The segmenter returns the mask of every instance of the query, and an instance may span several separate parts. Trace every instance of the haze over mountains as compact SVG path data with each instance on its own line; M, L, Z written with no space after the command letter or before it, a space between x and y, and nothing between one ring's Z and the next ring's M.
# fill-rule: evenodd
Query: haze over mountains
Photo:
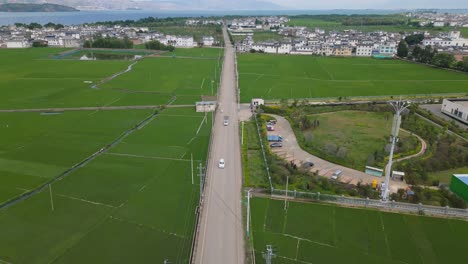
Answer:
M326 10L337 9L416 9L420 8L461 9L468 9L468 1L464 0L447 0L443 1L437 0L355 0L285 0L0 0L0 3L51 3L69 6L83 10L117 10L134 9L157 10L170 10L174 11L191 10L276 10L280 9L289 10L297 9L301 10L328 9Z
M282 6L273 3L268 0L187 0L0 0L0 3L51 3L64 5L83 10L115 10L136 9L159 10L241 10L273 10L283 8Z

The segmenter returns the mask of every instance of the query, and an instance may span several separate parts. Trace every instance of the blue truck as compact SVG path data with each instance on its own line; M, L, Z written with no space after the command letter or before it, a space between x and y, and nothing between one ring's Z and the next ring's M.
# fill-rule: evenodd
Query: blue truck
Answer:
M282 142L283 140L283 138L281 136L277 135L268 135L267 138L268 141L271 142Z

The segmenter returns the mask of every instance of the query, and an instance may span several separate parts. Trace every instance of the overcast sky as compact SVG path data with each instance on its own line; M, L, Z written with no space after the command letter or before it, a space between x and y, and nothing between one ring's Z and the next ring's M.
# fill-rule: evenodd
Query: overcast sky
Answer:
M266 0L266 1L275 3L282 6L287 7L301 9L301 8L314 9L400 9L423 8L438 8L453 9L468 8L468 0Z

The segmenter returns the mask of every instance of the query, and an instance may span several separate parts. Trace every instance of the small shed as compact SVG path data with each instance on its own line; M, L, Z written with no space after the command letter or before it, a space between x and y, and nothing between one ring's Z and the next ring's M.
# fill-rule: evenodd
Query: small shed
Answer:
M264 100L259 98L255 98L253 99L252 100L251 105L254 107L261 106L259 105L264 105Z
M405 173L404 172L396 171L392 171L392 179L397 180L403 180L405 175Z
M369 166L366 166L365 168L365 172L366 174L378 177L382 177L383 175L383 169L381 169Z
M468 201L468 174L453 174L450 185L450 190L454 193L461 197L466 201Z
M199 101L201 102L196 102L196 112L214 112L216 109L217 102L215 101Z

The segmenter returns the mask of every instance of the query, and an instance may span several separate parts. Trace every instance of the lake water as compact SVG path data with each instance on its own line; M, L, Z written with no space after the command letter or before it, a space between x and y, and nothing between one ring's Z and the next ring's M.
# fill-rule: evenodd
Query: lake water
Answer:
M171 17L187 17L210 16L239 15L275 15L324 14L387 14L404 12L404 10L373 10L369 9L363 10L346 10L285 10L267 11L257 10L225 11L142 11L138 10L118 11L91 11L69 12L20 12L14 13L0 12L0 25L8 25L16 23L27 23L36 22L42 24L50 22L54 23L58 23L66 25L73 25L103 21L128 20L135 20L151 16L160 18ZM456 13L467 13L467 10L443 10L443 12Z

